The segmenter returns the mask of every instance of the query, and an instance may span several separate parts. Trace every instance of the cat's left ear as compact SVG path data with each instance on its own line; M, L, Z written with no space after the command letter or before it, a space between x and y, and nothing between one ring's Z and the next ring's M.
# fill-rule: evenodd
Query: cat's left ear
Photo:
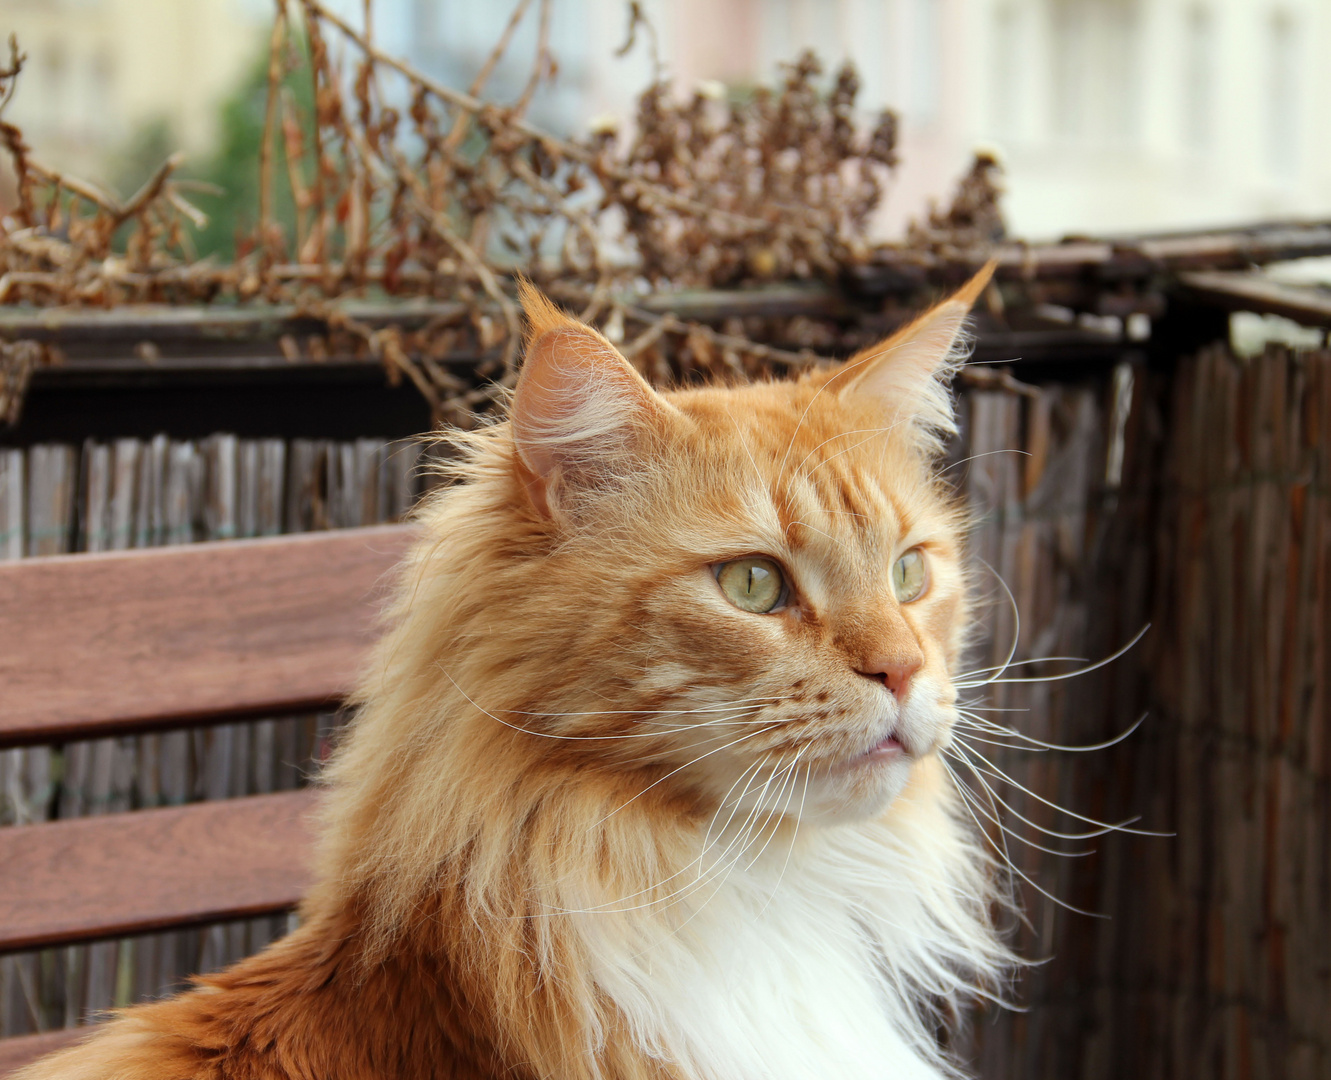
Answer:
M991 279L998 260L991 260L953 295L936 305L891 337L859 353L831 373L827 383L843 401L867 403L879 410L888 424L909 423L916 428L920 437L936 445L941 437L957 433L949 384L968 356L967 315Z

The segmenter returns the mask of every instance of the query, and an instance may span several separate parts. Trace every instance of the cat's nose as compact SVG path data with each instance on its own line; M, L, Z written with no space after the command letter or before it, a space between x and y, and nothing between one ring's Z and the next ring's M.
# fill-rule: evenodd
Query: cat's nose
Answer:
M909 691L909 686L912 678L922 665L924 656L918 653L905 656L881 656L868 659L858 671L867 677L883 683L890 692L900 701L904 701Z

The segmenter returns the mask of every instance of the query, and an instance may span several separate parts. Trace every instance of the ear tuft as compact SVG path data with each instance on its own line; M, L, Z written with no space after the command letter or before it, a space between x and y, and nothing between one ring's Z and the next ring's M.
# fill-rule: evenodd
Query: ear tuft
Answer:
M523 277L518 280L519 301L527 322L527 332L526 343L528 347L538 338L551 331L569 327L595 334L594 330L561 310L530 281Z
M522 477L534 507L546 517L590 491L606 488L635 469L633 458L649 433L671 410L603 335L559 310L533 286L523 281L519 291L530 326L526 354L511 404L510 419Z
M968 310L973 307L990 283L999 261L997 258L991 258L962 286L950 297L948 301L961 303Z
M889 424L908 423L923 446L930 452L941 451L943 439L957 431L949 383L963 365L970 351L971 339L965 328L969 311L990 281L998 260L991 260L954 294L933 307L886 340L854 356L832 374L831 378L844 377L845 383L837 394L843 400L868 401L880 410Z

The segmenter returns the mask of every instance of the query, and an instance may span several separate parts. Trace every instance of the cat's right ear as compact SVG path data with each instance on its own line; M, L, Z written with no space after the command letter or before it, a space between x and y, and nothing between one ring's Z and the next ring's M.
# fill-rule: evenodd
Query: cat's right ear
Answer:
M634 470L635 453L652 431L661 431L673 411L602 334L559 311L533 286L523 281L519 292L530 327L526 354L509 411L519 471L534 508L545 517L553 517L557 509L582 492L606 488Z

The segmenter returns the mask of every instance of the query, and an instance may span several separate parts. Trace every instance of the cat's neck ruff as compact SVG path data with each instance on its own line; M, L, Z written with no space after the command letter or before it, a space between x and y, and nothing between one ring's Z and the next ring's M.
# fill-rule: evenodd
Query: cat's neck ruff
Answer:
M669 905L624 904L629 922L590 911L575 921L596 982L622 1015L638 1052L666 1064L669 1074L704 1080L803 1080L818 1075L853 1080L945 1077L956 1072L938 1050L931 1008L996 979L1001 960L983 910L983 887L975 869L984 861L942 806L904 805L881 821L792 831L788 822L740 859L723 856L683 870L668 890L685 896ZM709 837L714 850L724 852L736 837Z
M677 1080L798 1080L829 1075L848 1080L948 1077L957 1073L938 1046L936 1033L976 997L994 993L1012 959L989 921L994 889L989 861L957 816L955 791L936 757L919 760L904 793L877 819L855 823L724 829L709 832L710 813L685 826L658 788L623 806L623 794L593 798L591 780L518 784L438 844L456 853L448 877L435 880L435 899L393 888L412 878L399 863L360 881L378 894L381 927L399 927L399 947L412 949L446 936L441 948L465 959L481 999L493 1002L495 1031L526 1031L535 1040L521 1052L554 1075L603 1080L625 1076ZM432 806L477 806L488 783L479 768L443 772ZM354 833L353 814L329 834ZM362 930L374 957L374 921ZM344 863L343 884L358 876ZM393 804L375 799L380 815ZM439 819L462 825L460 814Z

